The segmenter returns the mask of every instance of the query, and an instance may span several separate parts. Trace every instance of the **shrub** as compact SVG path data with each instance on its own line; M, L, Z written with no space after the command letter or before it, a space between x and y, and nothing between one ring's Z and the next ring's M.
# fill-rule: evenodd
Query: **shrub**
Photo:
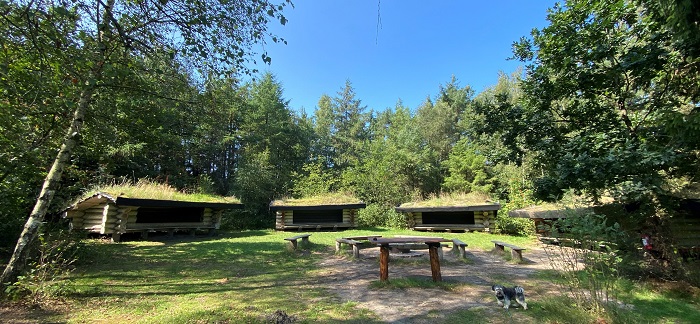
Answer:
M385 227L399 229L403 229L407 228L407 223L404 215L395 211L393 207L389 207L378 204L369 204L367 207L359 211L356 219L358 227Z
M225 211L221 221L221 228L227 230L248 230L259 229L274 228L275 217L268 212L266 213L261 213L256 210L242 209L244 210Z
M577 304L597 312L603 311L608 303L613 300L614 294L613 284L619 280L619 266L622 260L616 242L624 241L625 233L621 232L619 224L608 225L606 216L590 213L585 215L564 218L556 221L551 230L553 236L567 238L571 241L571 246L557 245L545 245L545 251L549 259L551 267L561 273L564 279L564 291L568 291ZM560 228L566 232L559 232Z
M505 214L502 209L498 214L496 218L494 226L495 232L499 234L503 234L519 236L527 236L535 234L535 226L533 221L529 219L509 217L506 210Z
M27 270L20 276L16 282L6 288L5 292L10 298L18 300L23 299L33 305L41 305L47 303L53 298L62 296L69 292L71 287L65 277L74 270L73 265L77 259L78 244L81 239L76 236L82 233L70 233L65 230L42 230L34 244L32 256L28 261Z

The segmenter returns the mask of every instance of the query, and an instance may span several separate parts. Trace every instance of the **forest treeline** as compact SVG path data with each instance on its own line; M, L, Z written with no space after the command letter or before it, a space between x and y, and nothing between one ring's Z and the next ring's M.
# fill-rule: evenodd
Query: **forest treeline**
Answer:
M598 200L605 196L622 203L642 203L650 209L640 221L664 216L666 197L690 196L697 191L700 144L700 51L699 10L693 1L568 1L549 10L549 25L513 43L514 58L522 61L525 70L500 75L497 83L478 93L454 78L439 86L419 107L406 107L399 99L394 107L366 107L349 82L321 96L313 112L290 106L284 95L284 80L277 80L272 73L257 74L255 81L243 82L234 74L204 73L197 66L183 64L168 46L148 47L149 53L130 50L139 43L119 38L122 32L115 28L113 47L97 82L80 74L94 68L94 59L84 51L90 40L77 31L79 19L59 6L27 19L24 4L3 3L0 61L0 206L0 252L10 252L27 218L69 126L86 87L93 91L76 147L57 187L49 212L58 212L74 197L96 184L147 178L185 190L238 196L253 216L271 220L265 209L270 200L285 196L304 196L333 191L347 191L379 209L440 192L484 192L510 206L523 206L537 200L559 200L568 192Z

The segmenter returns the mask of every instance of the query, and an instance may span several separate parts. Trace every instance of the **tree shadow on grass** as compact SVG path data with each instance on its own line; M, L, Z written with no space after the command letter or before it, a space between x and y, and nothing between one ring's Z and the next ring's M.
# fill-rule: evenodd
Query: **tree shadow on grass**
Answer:
M245 291L268 288L282 289L286 287L293 289L297 281L305 276L307 271L315 269L316 258L308 254L287 252L283 242L240 242L228 240L185 242L175 245L164 244L143 246L120 244L106 244L91 246L92 256L88 253L79 265L74 277L76 292L72 297L120 296L165 295L191 294L226 291Z

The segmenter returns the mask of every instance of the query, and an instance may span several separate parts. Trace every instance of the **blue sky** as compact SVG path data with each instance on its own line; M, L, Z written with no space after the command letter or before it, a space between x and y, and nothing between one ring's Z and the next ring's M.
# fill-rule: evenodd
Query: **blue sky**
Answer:
M272 64L258 69L272 72L283 85L285 99L289 99L291 108L312 114L322 93L333 96L344 87L346 78L350 80L356 92L356 96L368 109L381 110L394 107L399 98L411 109L417 108L428 96L435 97L440 85L448 83L454 74L461 86L470 85L477 93L496 82L499 71L510 73L516 70L522 63L506 59L511 56L511 44L522 36L528 35L532 29L546 26L546 9L553 6L554 1L499 1L466 1L370 0L334 0L322 1L298 0L293 3L295 8L287 7L284 13L289 22L284 26L274 23L270 25L272 32L286 39L288 45L269 43L263 48L272 58ZM381 23L378 30L378 4Z

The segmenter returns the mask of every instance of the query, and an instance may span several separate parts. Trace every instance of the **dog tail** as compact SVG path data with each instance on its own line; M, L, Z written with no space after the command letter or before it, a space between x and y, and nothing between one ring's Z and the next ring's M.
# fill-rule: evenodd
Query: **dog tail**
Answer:
M521 305L522 305L525 310L527 310L527 304L525 300L524 289L524 288L520 286L516 286L515 285L514 290L516 294L516 301Z

